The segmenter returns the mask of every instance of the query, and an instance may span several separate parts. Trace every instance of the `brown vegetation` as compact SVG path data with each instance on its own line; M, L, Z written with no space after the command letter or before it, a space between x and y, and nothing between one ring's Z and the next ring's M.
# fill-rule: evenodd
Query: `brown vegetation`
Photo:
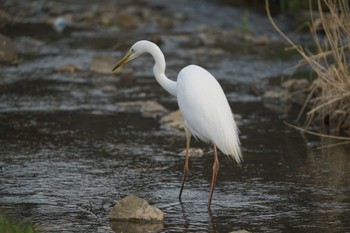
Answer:
M348 0L326 0L322 1L318 0L318 14L310 10L310 29L318 52L314 54L291 41L277 26L270 15L268 0L266 0L266 6L267 14L273 26L302 57L296 67L299 67L308 64L316 74L317 78L313 82L310 88L308 97L300 113L306 113L306 119L304 127L311 125L326 127L337 132L349 132L350 128L350 73L349 69L350 53L350 14ZM348 137L338 137L344 139Z

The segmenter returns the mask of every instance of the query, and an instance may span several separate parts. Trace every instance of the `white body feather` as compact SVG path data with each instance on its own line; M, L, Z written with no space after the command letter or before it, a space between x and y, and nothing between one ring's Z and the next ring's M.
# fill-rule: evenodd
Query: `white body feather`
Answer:
M224 153L234 159L239 163L242 161L242 157L240 149L240 142L238 136L238 129L233 117L231 109L224 93L218 81L206 70L201 67L194 65L189 65L181 70L178 76L177 83L177 98L179 106L184 118L184 124L193 136L203 141L215 144Z

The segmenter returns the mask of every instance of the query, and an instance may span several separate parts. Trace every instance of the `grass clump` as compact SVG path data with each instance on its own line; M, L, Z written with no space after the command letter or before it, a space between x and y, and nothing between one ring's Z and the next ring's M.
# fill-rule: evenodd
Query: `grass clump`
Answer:
M30 223L22 221L22 222L15 224L14 223L9 221L8 219L3 216L0 216L0 233L38 233Z

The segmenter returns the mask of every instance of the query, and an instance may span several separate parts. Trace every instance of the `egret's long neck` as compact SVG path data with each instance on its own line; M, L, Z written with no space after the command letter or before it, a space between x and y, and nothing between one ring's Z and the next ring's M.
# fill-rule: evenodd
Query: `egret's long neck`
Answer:
M166 77L165 72L166 64L164 56L158 46L152 43L148 52L152 55L155 61L155 64L153 68L154 75L159 84L167 91L173 96L177 96L177 90L176 92L177 87L177 83L174 81Z

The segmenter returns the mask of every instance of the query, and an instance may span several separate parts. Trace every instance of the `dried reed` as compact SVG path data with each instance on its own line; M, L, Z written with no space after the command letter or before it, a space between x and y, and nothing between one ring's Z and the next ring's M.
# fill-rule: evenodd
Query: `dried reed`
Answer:
M272 25L291 46L294 49L302 56L302 60L299 61L295 68L308 64L316 74L317 78L313 82L309 90L309 94L298 118L306 111L306 120L303 127L312 125L321 126L324 128L334 129L338 132L350 130L350 74L349 70L350 54L350 15L349 4L347 0L324 0L321 6L321 0L318 0L318 12L317 16L310 10L311 22L309 26L318 52L314 54L297 45L286 36L277 26L273 20L270 13L268 0L265 0L267 15ZM323 10L322 6L327 8Z

